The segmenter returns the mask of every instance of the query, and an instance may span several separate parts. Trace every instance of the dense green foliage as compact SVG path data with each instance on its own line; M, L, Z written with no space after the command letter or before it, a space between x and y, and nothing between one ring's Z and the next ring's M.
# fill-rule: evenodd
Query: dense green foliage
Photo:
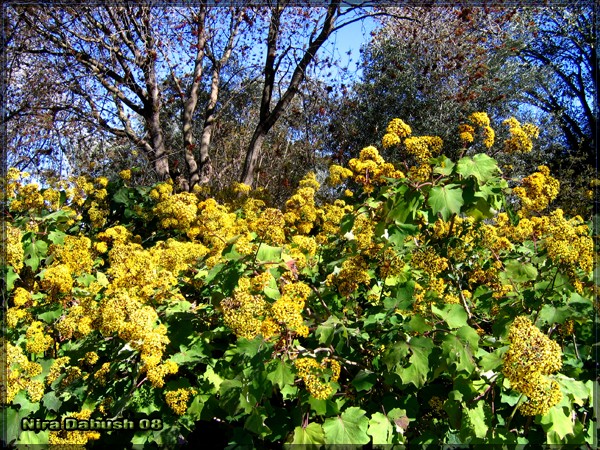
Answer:
M558 191L558 183L545 167L513 186L490 156L478 154L450 161L440 139L411 135L410 127L396 118L387 129L386 144L405 154L406 168L387 164L374 147L366 147L347 167L331 166L328 183L346 189L334 203L318 202L319 182L309 173L283 210L268 207L258 193L241 184L213 199L203 189L176 194L171 183L132 188L128 170L115 180L78 178L46 189L26 182L26 175L10 169L4 186L8 194L5 274L9 296L3 352L9 368L3 391L9 442L23 444L46 443L86 443L93 448L126 443L174 448L205 422L226 433L229 449L247 446L280 448L283 444L426 444L430 443L593 444L596 422L592 399L595 386L594 353L597 285L593 281L595 253L587 224L548 208ZM148 425L149 430L73 431L21 431L20 419L64 419L70 416L82 419L127 419ZM534 128L513 121L508 149L530 144ZM476 128L463 126L460 138L474 139ZM485 114L474 114L472 124L490 126Z

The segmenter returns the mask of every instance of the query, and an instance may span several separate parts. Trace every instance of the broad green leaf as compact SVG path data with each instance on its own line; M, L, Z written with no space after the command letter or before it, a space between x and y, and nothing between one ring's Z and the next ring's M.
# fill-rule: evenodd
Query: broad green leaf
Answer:
M499 170L496 161L492 158L485 154L478 154L473 157L464 157L459 160L456 166L456 172L463 176L465 178L472 177L476 178L479 184L484 184L489 179L493 177Z
M352 384L358 392L363 391L367 391L371 389L377 382L377 378L376 374L370 371L360 370L352 381L351 385Z
M504 353L508 350L508 346L506 346L501 348L497 349L493 352L489 353L482 349L478 350L477 356L481 358L479 364L481 368L484 372L491 371L498 372L502 366L503 362L502 358Z
M389 420L383 413L375 412L369 421L369 426L367 433L372 436L374 445L385 444L391 444L394 430Z
M275 247L262 243L258 249L256 259L259 261L270 261L279 262L281 258L282 251L282 247Z
M432 305L432 312L445 321L451 329L459 328L467 325L467 321L468 317L466 312L463 306L458 304L447 304L449 305L444 305L441 309L436 307L435 305Z
M570 397L574 403L583 406L589 401L590 401L593 395L593 381L589 380L585 383L581 381L570 378L562 374L558 374L554 377L559 384L562 392Z
M516 282L523 282L537 279L538 273L536 268L530 263L523 263L519 261L515 260L505 261L505 274L511 279Z
M471 374L475 368L473 353L474 349L470 345L470 344L456 334L452 333L448 333L444 338L442 345L442 351L449 366L450 365L454 364L458 372L464 371Z
M130 200L129 197L129 189L125 187L123 187L117 191L113 196L112 200L116 203L125 204L123 205L128 205Z
M444 155L438 157L431 160L432 163L435 164L433 171L433 173L440 174L446 176L450 175L456 164L449 159L449 158Z
M369 420L365 415L365 411L357 407L350 407L339 416L335 418L326 419L323 425L323 429L325 433L325 440L327 444L345 444L362 445L367 444L370 440L367 431Z
M428 359L434 345L431 339L423 337L416 337L411 339L408 345L412 354L409 360L409 366L405 368L398 368L396 371L400 376L404 384L412 383L418 388L422 387L425 384L429 370L429 363Z
M17 445L43 445L43 446L48 444L49 434L48 430L39 431L25 431L21 432Z
M473 434L478 438L485 438L492 418L491 408L480 401L477 404L475 408L471 409L467 408L463 409L463 425L464 431L471 432L468 434Z
M59 399L54 391L48 391L42 398L42 403L44 407L48 410L52 411L59 412L61 406L63 402Z
M567 306L559 307L555 307L549 304L544 304L541 309L539 313L538 319L550 325L559 324L563 323L569 318L573 315L573 310Z
M6 276L6 283L7 291L9 292L13 290L15 281L21 277L14 271L14 269L10 266L8 266Z
M109 281L105 274L101 272L97 271L99 272L96 272L96 276L98 284L103 287L107 287L109 285Z
M540 423L545 431L548 433L552 431L557 433L560 439L564 439L569 434L573 433L574 424L570 416L569 410L560 404L550 409L544 416L536 417L536 422Z
M47 251L48 247L47 243L41 240L37 240L29 243L24 246L24 261L26 265L30 267L34 272L38 269L41 259L47 255Z
M294 445L298 444L308 446L317 445L321 445L325 444L325 436L323 428L320 424L314 423L309 423L306 429L300 426L295 428L293 438L291 444Z
M247 418L244 424L244 428L259 436L264 437L271 434L271 429L264 423L267 417L263 414L261 414L255 409Z
M279 386L280 389L286 385L290 385L294 383L295 378L293 373L290 367L285 362L280 360L276 360L273 364L270 365L270 371L267 376L267 379L271 381L275 385Z
M61 245L64 243L64 239L66 235L66 234L61 231L57 230L53 230L55 231L50 231L48 234L48 238L53 244L57 245Z
M429 194L428 203L431 208L434 215L441 214L442 217L446 222L452 214L458 214L464 202L462 195L462 191L458 185L452 184L444 186L436 186L432 188Z

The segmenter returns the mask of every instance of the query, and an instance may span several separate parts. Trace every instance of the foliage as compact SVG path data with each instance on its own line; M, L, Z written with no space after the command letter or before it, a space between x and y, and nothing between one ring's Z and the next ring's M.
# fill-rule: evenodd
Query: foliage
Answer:
M397 137L385 140L406 156L407 166L397 168L384 161L375 147L367 147L345 167L332 165L328 182L345 188L343 197L327 204L315 200L320 185L313 173L305 177L282 210L268 207L250 187L239 183L218 202L201 189L177 194L170 182L131 188L129 170L116 180L80 178L42 189L17 170L9 169L4 186L8 195L5 275L9 297L3 353L9 368L2 395L8 416L7 443L88 443L98 446L127 442L145 447L176 447L204 422L225 430L229 447L349 444L495 443L500 444L594 444L595 412L593 408L595 327L597 286L593 280L595 254L588 226L579 217L567 218L561 210L548 210L559 185L545 166L517 185L513 192L494 159L482 153L450 160L440 140L411 134L410 126L396 118L387 130ZM20 419L67 419L128 419L147 429L21 431ZM486 114L473 114L472 123L488 123Z

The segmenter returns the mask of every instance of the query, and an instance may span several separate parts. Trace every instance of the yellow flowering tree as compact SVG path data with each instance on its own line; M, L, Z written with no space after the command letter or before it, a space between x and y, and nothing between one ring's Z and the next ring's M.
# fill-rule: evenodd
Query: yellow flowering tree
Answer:
M8 303L4 313L6 333L1 346L5 370L1 398L8 420L6 442L16 444L110 444L127 441L142 447L180 445L182 440L206 442L206 427L225 444L264 447L285 445L384 444L423 445L434 442L517 445L566 444L593 445L594 323L598 313L594 242L587 223L551 206L561 187L546 166L520 180L506 177L492 158L480 153L453 161L445 156L443 140L434 136L415 136L405 121L393 119L381 144L402 154L406 164L397 168L383 159L375 145L366 148L345 167L332 165L327 181L308 173L281 210L268 205L263 194L240 184L219 201L201 189L180 194L169 182L141 188L128 186L128 172L113 180L74 178L43 189L12 168L3 182L7 196L3 267ZM461 140L508 152L534 138L534 128L508 121L513 131L507 142L497 142L487 114L473 113L457 130ZM130 420L134 428L66 429L67 419L100 423ZM330 203L320 201L321 180L339 187L344 196ZM39 420L55 421L55 428L25 430L21 425Z

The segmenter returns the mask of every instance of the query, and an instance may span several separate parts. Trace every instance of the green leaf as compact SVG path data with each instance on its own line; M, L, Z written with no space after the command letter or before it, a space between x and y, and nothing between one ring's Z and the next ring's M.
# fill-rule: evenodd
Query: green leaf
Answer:
M37 240L34 242L30 242L24 246L24 261L26 265L30 267L34 272L38 269L41 259L47 255L47 251L48 247L47 243L41 240Z
M369 420L365 415L365 411L357 407L350 407L339 416L335 418L326 419L323 425L323 429L325 432L325 439L327 444L344 444L363 445L369 443L370 439L367 433L367 429L369 424Z
M281 390L285 385L292 385L295 379L294 375L290 367L284 362L280 360L276 360L273 364L270 365L270 371L267 376L267 379L271 381L274 385L278 385Z
M573 310L567 306L555 307L549 304L544 304L539 314L538 318L549 325L552 325L558 323L560 324L572 316Z
M490 407L482 402L478 402L476 407L472 409L465 408L463 411L463 427L464 431L469 431L478 438L485 438L488 430L488 425L491 421L492 416Z
M396 371L401 378L404 385L411 383L413 384L418 388L424 386L429 370L429 363L428 359L434 345L431 339L423 337L416 337L411 339L408 345L412 353L412 354L409 360L410 363L408 367L404 368L398 368Z
M306 428L299 426L294 429L293 439L291 443L293 445L299 444L307 446L320 445L325 444L325 436L323 428L320 424L314 423L309 423Z
M511 279L516 282L523 282L537 279L538 273L536 268L530 263L523 263L514 259L509 261L505 262L505 274Z
M441 214L442 217L446 222L452 214L458 214L464 202L462 195L462 191L458 185L452 184L444 186L436 186L431 189L427 202L432 209L433 215Z
M547 434L551 431L556 432L560 439L564 439L569 434L573 434L573 430L574 424L570 416L569 410L559 404L548 411L548 413L540 417L536 417L536 422L540 423Z
M448 365L455 364L458 372L464 371L470 374L475 368L473 353L475 350L471 344L474 336L464 336L465 333L471 334L468 332L463 332L461 337L458 331L456 334L452 333L448 333L444 338L442 345L442 351L447 361ZM478 336L474 330L467 326L460 329L471 329L475 334L477 340Z
M20 434L19 439L16 444L20 446L23 445L47 445L49 437L49 430L44 430L42 431L24 431Z
M363 391L367 391L371 389L377 382L377 378L376 374L370 371L360 370L352 381L351 383L355 388L357 392Z
M59 399L54 391L48 391L42 398L42 403L45 408L52 411L59 412L61 406L63 402Z
M130 201L129 196L129 189L125 187L123 187L117 191L113 196L112 200L116 203L124 204L124 205L128 206Z
M53 244L58 245L63 245L66 235L64 232L57 230L53 230L55 231L50 231L48 234L48 238Z
M447 176L451 174L453 169L454 169L455 165L449 158L444 155L438 157L431 160L431 162L436 165L433 170L433 173L442 175Z
M456 172L463 176L465 178L472 177L476 178L480 185L484 183L495 175L499 170L496 161L492 158L485 154L478 154L473 157L474 158L468 157L461 158L458 162L456 168Z
M383 413L375 412L369 421L369 426L367 433L372 436L374 445L387 444L391 444L394 430L389 420Z
M9 292L13 290L15 281L21 277L14 271L14 269L10 266L8 266L6 276L6 281L7 291Z
M435 305L432 305L432 312L445 321L451 329L459 328L467 325L467 321L468 317L466 312L463 306L458 304L446 304L441 309L436 307Z
M486 372L491 370L497 372L500 367L502 366L503 362L502 358L504 353L508 350L508 346L504 346L504 347L497 349L493 352L489 353L482 349L478 350L477 356L481 358L479 364L482 370Z
M275 247L262 243L258 249L256 259L259 261L271 261L278 262L281 260L282 248L280 247Z

